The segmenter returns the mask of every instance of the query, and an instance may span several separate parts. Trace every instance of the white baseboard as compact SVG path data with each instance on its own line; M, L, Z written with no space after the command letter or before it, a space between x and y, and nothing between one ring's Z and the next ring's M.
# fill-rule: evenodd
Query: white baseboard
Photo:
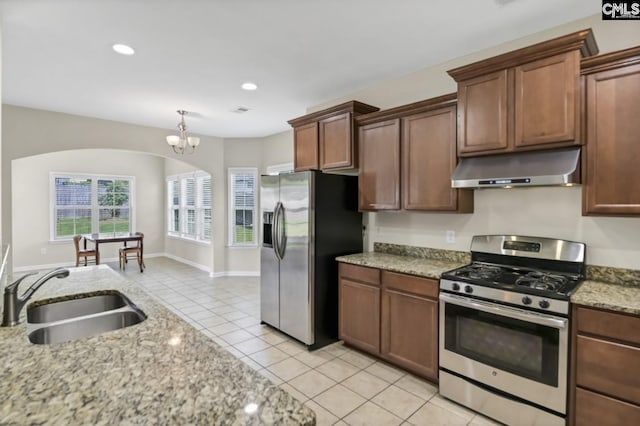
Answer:
M214 272L207 266L167 253L152 253L148 254L144 253L144 258L162 257L166 257L181 263L191 266L195 268L209 273L209 277L213 278L222 277L260 277L260 271L230 271ZM61 267L75 267L75 261L70 262L56 263L14 267L12 272L21 272L38 270L51 269ZM112 262L117 262L118 258L115 257L111 258L101 258L101 264Z
M71 262L66 262L46 264L31 265L25 266L13 267L12 272L21 272L38 270L58 268L59 267L75 267L75 261L69 261ZM165 256L165 253L154 253L146 254L145 252L144 256L145 258L160 257ZM110 258L101 258L101 264L118 261L118 257L112 257ZM81 264L82 267L82 261Z
M261 272L257 271L222 271L224 272L210 273L210 277L214 278L221 277L259 277Z
M199 264L195 262L167 253L163 253L162 255L173 260L186 264L200 270L211 273L211 268L205 265Z
M12 269L14 273L17 272L21 272L39 270L52 269L62 267L75 267L75 261L70 261L72 262L68 262L45 264L32 265L16 267ZM109 262L114 262L118 261L118 258L111 258L101 259L101 264ZM88 264L93 266L93 263ZM83 264L81 261L81 267Z

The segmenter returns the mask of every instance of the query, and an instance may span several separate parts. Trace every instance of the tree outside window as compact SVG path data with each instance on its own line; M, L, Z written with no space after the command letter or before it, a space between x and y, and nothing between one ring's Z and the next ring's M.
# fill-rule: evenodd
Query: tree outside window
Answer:
M132 232L132 214L131 195L133 191L134 177L115 177L51 173L52 198L53 202L52 239L68 239L77 234L125 232Z

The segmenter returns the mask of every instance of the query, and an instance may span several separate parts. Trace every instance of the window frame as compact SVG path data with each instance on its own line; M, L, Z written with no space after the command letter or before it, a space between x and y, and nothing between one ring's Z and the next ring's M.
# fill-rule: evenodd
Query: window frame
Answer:
M167 236L173 238L210 245L213 239L213 235L211 231L213 222L213 218L211 213L209 228L210 232L209 239L206 238L204 217L206 209L213 210L212 201L212 178L210 174L203 171L192 172L166 176L166 194L167 222L166 226ZM193 204L188 203L187 187L189 180L193 180L193 191L194 193ZM209 204L204 203L204 190L203 186L206 179L209 179L209 189L211 193L209 197ZM173 188L175 182L178 182L179 193L178 198L178 204L174 204ZM174 216L177 209L179 217L179 230L174 230ZM193 212L193 221L189 222L189 211ZM193 224L193 232L188 232L189 224Z
M228 210L228 218L227 222L228 230L228 247L257 247L258 243L258 226L257 209L259 193L258 169L254 167L229 167L227 171ZM234 175L253 175L254 186L252 216L252 224L253 230L251 242L237 242L235 239L235 226L236 212L234 186Z
M106 207L99 204L98 193L98 181L103 180L123 180L129 182L128 204L129 216L129 232L135 232L136 226L135 214L136 184L135 176L131 176L107 174L100 174L69 172L57 172L53 171L49 173L49 206L50 210L49 239L52 242L56 242L71 241L76 234L67 236L57 236L56 213L59 207L57 203L56 178L83 179L91 181L91 204L85 207L91 211L91 233L100 233L100 223L99 218L101 209Z

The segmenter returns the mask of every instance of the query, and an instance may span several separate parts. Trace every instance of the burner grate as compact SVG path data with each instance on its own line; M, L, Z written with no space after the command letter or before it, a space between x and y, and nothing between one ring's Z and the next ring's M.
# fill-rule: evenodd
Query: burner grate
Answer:
M568 281L567 277L559 275L535 271L530 273L517 279L515 283L518 286L533 288L533 289L546 290L556 292L561 291Z
M456 275L466 277L473 279L477 279L494 281L503 273L503 269L497 266L484 265L478 264L473 264L468 266L461 269Z

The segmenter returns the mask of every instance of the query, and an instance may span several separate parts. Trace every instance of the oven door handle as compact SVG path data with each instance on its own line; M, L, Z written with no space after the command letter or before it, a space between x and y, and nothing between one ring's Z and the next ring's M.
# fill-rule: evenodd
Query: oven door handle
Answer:
M533 323L558 329L563 329L567 327L567 319L555 317L535 312L527 311L522 310L492 303L444 293L440 293L439 297L442 301L460 306L479 310L480 311L494 314Z

